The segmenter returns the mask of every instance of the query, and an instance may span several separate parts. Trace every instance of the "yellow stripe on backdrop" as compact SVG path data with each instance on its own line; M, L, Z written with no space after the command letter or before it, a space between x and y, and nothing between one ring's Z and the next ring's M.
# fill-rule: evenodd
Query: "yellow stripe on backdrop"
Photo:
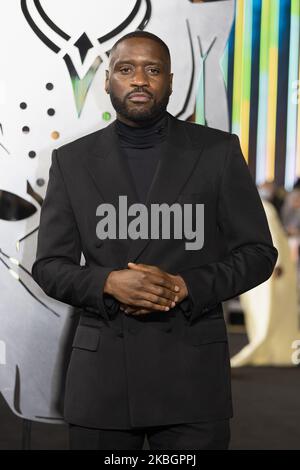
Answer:
M253 4L252 0L237 0L236 5L236 18L235 41L234 73L233 86L233 113L232 126L233 132L239 135L242 149L246 160L248 163L249 147L250 115L251 81L252 43L252 14Z
M276 128L277 106L278 73L278 52L279 30L279 16L280 0L268 0L271 4L270 12L269 47L269 60L268 69L269 67L268 75L269 79L268 90L268 114L267 137L267 162L266 175L268 180L273 180L275 175L275 164L276 142Z

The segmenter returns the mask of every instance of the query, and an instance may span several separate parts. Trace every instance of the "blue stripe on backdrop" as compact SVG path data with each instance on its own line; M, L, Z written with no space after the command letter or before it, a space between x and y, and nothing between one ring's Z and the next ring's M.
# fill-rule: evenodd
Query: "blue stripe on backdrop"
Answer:
M277 108L276 137L275 173L275 179L278 184L284 185L284 178L286 159L286 147L287 125L287 111L288 89L288 70L289 66L290 32L291 6L290 0L280 0L279 45L279 52L278 85Z
M233 87L234 65L234 48L235 26L235 22L234 20L228 43L228 83L227 90L228 98L229 120L229 124L231 130L232 128L232 116L233 94Z
M249 141L249 157L248 162L251 173L255 180L256 170L256 159L257 137L258 113L259 87L259 75L260 57L261 15L262 7L261 0L253 0L253 13L252 54L251 86L251 97L250 118Z

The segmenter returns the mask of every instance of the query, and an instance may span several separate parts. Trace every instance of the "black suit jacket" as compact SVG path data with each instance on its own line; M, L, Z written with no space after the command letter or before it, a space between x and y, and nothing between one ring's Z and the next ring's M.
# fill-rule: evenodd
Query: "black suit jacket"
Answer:
M73 343L73 348L66 379L64 416L67 422L88 427L127 429L131 427L184 423L232 417L230 366L226 329L221 302L239 295L271 277L278 253L273 245L262 203L241 151L238 137L226 132L179 120L168 113L168 135L164 145L163 158L151 186L146 203L149 209L151 203L204 203L204 246L198 251L185 250L185 239L99 240L96 234L96 209L99 204L108 202L118 207L118 195L127 195L128 205L139 202L128 169L121 154L114 121L107 127L61 147L53 152L46 196L42 207L36 259L32 268L33 277L47 295L83 310ZM191 309L184 308L186 301L167 312L155 312L135 317L122 313L117 300L103 293L104 282L111 270L127 268L127 261L155 265L172 274L180 274L186 281ZM86 265L80 265L82 251Z

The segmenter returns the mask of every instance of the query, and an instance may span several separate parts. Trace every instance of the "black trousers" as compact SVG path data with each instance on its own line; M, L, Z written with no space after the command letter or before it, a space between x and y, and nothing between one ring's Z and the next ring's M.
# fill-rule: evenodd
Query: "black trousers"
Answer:
M144 442L146 436L150 450L185 450L189 449L196 450L227 450L230 442L230 428L229 419L217 421L186 424L181 424L151 427L127 430L93 429L81 427L73 425L69 425L70 450L140 450L144 449Z

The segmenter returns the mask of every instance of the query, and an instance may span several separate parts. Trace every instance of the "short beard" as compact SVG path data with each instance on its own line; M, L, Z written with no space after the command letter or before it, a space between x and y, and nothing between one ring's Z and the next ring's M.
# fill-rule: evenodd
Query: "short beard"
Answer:
M165 111L169 102L169 92L167 92L159 102L154 102L150 108L146 109L139 109L138 105L135 109L129 109L126 103L126 97L124 101L123 101L118 98L113 92L110 92L110 96L111 102L116 112L126 119L136 122L145 122L150 121L154 119Z

